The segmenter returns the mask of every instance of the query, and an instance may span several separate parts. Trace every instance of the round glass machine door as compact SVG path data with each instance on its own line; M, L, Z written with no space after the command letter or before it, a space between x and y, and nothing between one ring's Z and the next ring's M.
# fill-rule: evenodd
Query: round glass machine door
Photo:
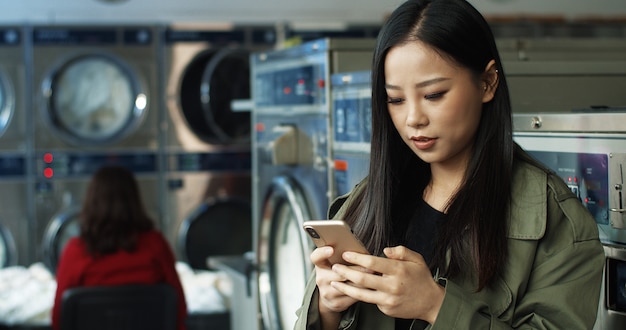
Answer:
M56 273L56 269L64 248L70 239L80 235L80 230L79 219L80 209L77 205L60 212L51 219L46 229L44 236L42 245L44 258L44 263L52 273Z
M250 79L249 52L243 49L230 49L226 48L218 51L208 50L197 55L185 70L180 88L180 101L182 112L190 129L202 140L208 143L221 144L242 144L249 143L250 135L250 109L245 108L245 102L250 100ZM244 108L239 108L243 102Z
M303 222L310 219L310 215L305 197L300 188L291 179L284 177L276 177L264 201L258 242L259 278L259 296L264 325L266 329L292 329L296 320L296 311L301 304L308 277L313 267L309 259L309 255L312 250L312 243L302 228Z
M0 71L0 136L2 136L6 130L12 117L14 109L13 102L13 92L10 85L8 81L4 76L2 71Z
M15 264L17 257L17 251L11 233L0 223L0 269Z
M67 62L52 74L49 81L44 82L43 93L47 100L47 114L52 125L66 142L77 144L98 144L116 141L126 136L136 128L147 107L147 96L141 92L138 80L122 62L112 57L101 55L87 55L79 57Z
M213 256L242 255L252 249L250 240L252 236L251 205L246 201L235 198L225 198L204 202L181 223L178 234L178 249L192 269L208 269L207 258Z

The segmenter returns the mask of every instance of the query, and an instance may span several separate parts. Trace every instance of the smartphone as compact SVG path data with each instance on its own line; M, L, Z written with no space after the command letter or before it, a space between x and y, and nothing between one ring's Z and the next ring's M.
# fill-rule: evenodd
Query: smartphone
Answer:
M334 247L334 254L329 258L330 264L340 263L350 265L341 256L343 252L348 251L370 254L362 243L352 232L350 226L341 220L311 220L303 222L303 228L312 239L317 247L330 246Z

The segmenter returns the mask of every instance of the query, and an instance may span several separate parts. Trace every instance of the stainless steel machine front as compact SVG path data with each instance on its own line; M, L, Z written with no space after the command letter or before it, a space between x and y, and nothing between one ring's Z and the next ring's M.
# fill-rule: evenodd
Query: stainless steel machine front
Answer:
M38 239L33 245L37 246L38 259L54 272L65 244L70 238L79 234L78 218L84 195L93 174L103 165L116 165L125 167L135 174L142 199L143 205L151 218L158 224L160 206L158 159L157 153L148 151L138 152L113 152L109 150L101 152L64 152L44 153L36 160L37 184L36 216L42 220L34 233Z
M28 55L29 45L27 33L27 28L15 26L0 26L0 206L0 237L0 268L11 265L28 265L34 262L31 230L33 214L29 188L28 169L31 163L28 156L29 148L32 139L28 133L29 123L32 119L28 113L29 103L28 94L29 78L29 68Z
M164 60L163 81L165 85L164 102L166 113L166 135L164 143L166 149L173 151L205 151L215 145L250 145L250 68L249 57L251 52L271 49L276 41L276 34L273 27L242 27L219 29L210 26L194 25L170 25L164 31Z
M16 153L12 154L3 152L0 156L0 198L2 205L0 209L0 268L19 264L25 266L32 264L35 260L33 255L31 226L29 222L30 218L29 206L28 183L26 171L26 161L23 154Z
M591 213L597 224L606 255L602 292L595 329L626 329L626 252L626 195L625 188L626 166L626 125L626 109L615 109L611 111L599 112L589 108L589 112L571 113L548 113L518 114L514 116L514 140L534 157L546 165L562 178Z
M366 71L333 74L331 78L331 87L333 102L333 106L331 114L333 171L334 195L339 196L346 194L368 174L371 136L371 113L372 109L371 100L371 71Z
M331 74L369 69L375 41L371 39L320 39L282 50L254 53L252 57L253 117L253 195L254 243L258 273L257 289L263 327L267 329L292 329L295 322L297 309L301 303L307 278L312 270L309 255L312 249L312 243L302 228L302 223L309 219L326 219L329 200L333 196L332 173L329 164L332 150L330 140L330 114L332 103L330 88Z
M241 27L218 29L200 25L172 25L163 31L164 37L164 121L166 129L162 141L165 158L164 221L167 234L180 260L187 262L195 269L207 269L206 257L241 254L252 249L251 175L250 54L253 50L265 50L273 47L276 37L273 27Z
M161 225L162 210L159 173L161 166L158 156L160 135L158 78L161 44L157 26L143 25L115 26L111 25L86 26L73 25L32 26L33 72L33 98L35 102L33 109L33 167L35 215L32 244L37 247L38 258L54 270L65 239L77 233L76 218L91 175L102 165L112 163L128 166L137 173L146 208L157 224Z
M113 148L136 149L157 149L159 130L158 72L160 45L156 27L146 26L34 26L33 31L33 72L38 113L36 117L34 142L36 150L45 150L74 148L93 149Z
M503 38L497 40L497 43L510 91L513 111L517 113L556 112L569 112L573 110L593 107L600 108L626 106L626 95L623 91L623 86L626 86L626 38Z

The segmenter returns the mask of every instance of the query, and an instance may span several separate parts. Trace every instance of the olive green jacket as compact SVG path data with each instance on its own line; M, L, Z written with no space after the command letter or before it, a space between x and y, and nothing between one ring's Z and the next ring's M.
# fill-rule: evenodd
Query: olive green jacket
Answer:
M508 258L502 275L491 285L479 292L475 292L476 284L469 273L453 279L437 278L441 283L445 283L445 297L436 321L430 328L434 330L468 329L591 329L595 322L605 259L596 224L593 218L559 177L550 175L527 163L519 161L515 167L512 184L512 199L508 221ZM394 329L394 319L383 314L375 305L359 302L349 308L342 317L339 329L381 330ZM299 310L295 329L319 329L318 296L313 272L306 289L303 304ZM346 206L351 202L351 194L337 199L331 207L331 213L338 208L335 218L341 218ZM355 190L363 189L364 184L360 184ZM489 201L485 201L485 207L489 207Z

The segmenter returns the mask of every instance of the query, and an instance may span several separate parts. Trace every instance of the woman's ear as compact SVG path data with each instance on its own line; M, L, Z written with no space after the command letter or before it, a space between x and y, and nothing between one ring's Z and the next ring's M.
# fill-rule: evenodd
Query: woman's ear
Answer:
M499 82L499 76L500 72L498 70L496 66L495 60L491 59L488 63L486 67L484 72L483 72L481 81L483 90L483 97L482 99L483 103L490 102L493 98Z

